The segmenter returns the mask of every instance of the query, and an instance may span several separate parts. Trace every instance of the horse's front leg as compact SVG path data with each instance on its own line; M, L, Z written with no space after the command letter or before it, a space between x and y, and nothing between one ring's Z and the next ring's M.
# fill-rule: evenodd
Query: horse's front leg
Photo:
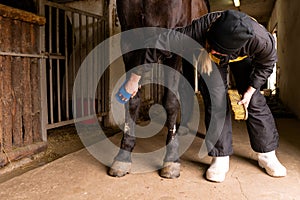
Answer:
M138 92L135 97L130 99L130 101L124 106L126 107L125 112L125 120L124 131L121 143L120 149L118 154L114 159L114 161L109 171L109 175L117 177L121 177L126 175L126 174L130 173L132 160L131 159L131 152L132 152L135 145L136 138L135 135L135 123L138 116L138 113L140 105L140 92Z
M179 149L179 145L178 136L176 128L176 122L179 106L178 100L177 100L176 96L172 92L168 90L165 102L165 106L167 114L167 125L168 131L166 143L166 155L165 155L163 167L160 172L160 176L164 177L165 178L176 178L180 176Z
M176 127L177 116L179 111L179 100L175 95L178 94L178 90L179 82L181 74L178 72L181 66L181 60L178 56L176 59L172 59L165 63L170 66L174 66L175 70L171 70L167 72L165 77L166 89L167 87L164 97L165 97L164 102L164 106L166 110L167 114L167 121L166 125L168 129L166 144L166 153L162 170L159 175L165 178L176 178L180 176L179 150L179 142Z

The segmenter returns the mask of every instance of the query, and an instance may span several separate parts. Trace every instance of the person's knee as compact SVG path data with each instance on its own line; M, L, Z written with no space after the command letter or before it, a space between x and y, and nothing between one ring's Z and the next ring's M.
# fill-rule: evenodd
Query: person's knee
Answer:
M266 106L266 100L264 96L259 92L261 91L258 91L254 93L250 101L248 108L249 109L251 110L252 109L256 110L262 108Z

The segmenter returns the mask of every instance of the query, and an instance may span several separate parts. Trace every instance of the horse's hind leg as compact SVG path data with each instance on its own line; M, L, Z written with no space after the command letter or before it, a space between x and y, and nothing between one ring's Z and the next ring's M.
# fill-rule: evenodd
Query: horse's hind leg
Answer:
M176 96L177 95L171 91L178 93L178 86L180 77L180 73L176 72L175 70L171 70L171 71L167 73L166 80L166 87L167 88L165 95L164 104L167 114L167 124L168 131L166 143L166 153L162 170L159 175L165 178L176 178L180 176L179 150L179 144L178 137L176 129L176 124L177 116L179 109L179 102ZM176 64L173 63L173 67L179 65L179 59L171 60Z
M124 131L121 143L121 146L118 154L115 158L113 163L108 173L112 176L119 177L125 176L126 174L130 173L131 167L131 153L135 145L136 138L135 135L135 123L138 116L138 113L140 105L140 92L138 92L135 97L130 99L129 103L126 104L125 119Z

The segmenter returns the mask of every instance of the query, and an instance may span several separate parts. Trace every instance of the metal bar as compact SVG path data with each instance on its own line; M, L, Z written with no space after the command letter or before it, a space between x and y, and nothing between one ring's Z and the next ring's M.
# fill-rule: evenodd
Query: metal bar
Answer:
M41 133L42 139L43 141L47 141L47 131L46 126L48 123L48 117L47 90L46 66L46 64L45 59L39 59L38 62L39 66L40 80L40 90L41 100L40 104L41 112L40 118L41 122ZM45 26L40 26L39 29L38 52L45 52ZM38 7L39 13L41 16L45 16L45 11L44 0L40 0L39 2L38 0Z
M90 96L90 90L89 83L91 83L91 79L90 81L89 76L92 76L92 74L90 74L91 70L90 71L89 61L87 58L86 62L87 60L87 66L86 81L88 81L87 88L86 88L88 100L87 98L87 115L90 115L91 111L90 108L90 104L92 103L89 101L93 99ZM86 26L86 30L85 34L86 38L86 50L85 57L88 56L89 50L89 23L88 16L85 16L86 20L85 19Z
M48 58L51 59L60 60L64 60L65 58L65 56L52 54L49 54Z
M76 74L76 64L75 66L76 59L75 55L76 51L75 38L75 34L73 30L72 35L72 50L73 54L72 59L72 72L73 72L72 76L72 80L75 80ZM74 103L73 108L73 117L74 119L77 115L77 101L76 97L77 95L75 90L73 90L73 105ZM72 23L74 26L75 22L75 14L76 13L72 12Z
M102 90L101 77L99 77L98 86L99 103L98 107L99 109L99 113L103 112L102 107L103 95L102 97L101 90ZM97 40L97 44L99 44L101 40L101 27L100 20L98 20L97 27L97 33L98 31L97 37L98 35ZM100 66L102 66L102 62L100 61L104 60L101 58L105 55L99 55L97 61L99 65L100 63ZM101 70L103 69L98 69Z
M94 117L94 115L90 116L87 116L79 118L68 120L60 122L49 124L47 124L46 128L49 129L51 129L63 126L72 124L83 121L91 119L95 118ZM96 115L98 119L108 115L108 113L101 113Z
M52 60L50 57L49 62L49 74L50 92L50 122L53 123L54 123L54 119L53 106L54 108L53 101L53 75L52 64ZM49 34L48 32L49 38L49 53L52 53L52 21L52 9L53 8L49 7Z
M109 74L110 76L109 69L108 67L107 70L105 72L105 84L103 90L104 90L104 94L105 96L109 96L109 92L108 92L107 88L109 88L110 83L110 79ZM107 21L103 21L103 37L102 41L104 41L106 37L108 32L108 28ZM104 110L101 112L106 112L108 111L107 107L108 109L109 103L109 99L107 98L105 98L104 105ZM109 57L109 52L108 50L105 56L106 57L104 58ZM103 59L103 64L104 66L105 62ZM109 47L110 46L105 47L108 49Z
M53 123L54 123L54 115L53 110L54 106L53 103L54 105L53 100L53 77L52 72L53 74L52 65L52 61L50 58L49 63L49 81L50 87L49 85L50 89L49 88L50 92L50 122Z
M105 77L101 76L99 80L99 85L98 90L100 98L100 105L99 109L100 107L99 113L102 113L103 111L103 103L104 99L102 94L103 82L103 78ZM102 39L102 33L101 35L102 28L101 23L102 22L98 21L98 42L99 44ZM98 61L101 66L102 66L103 62L102 63L103 59L103 57L106 55L101 55L100 57L99 55ZM100 70L102 70L101 68Z
M2 56L6 56L21 57L35 58L48 59L57 59L64 60L65 58L66 57L62 55L58 55L55 53L48 53L32 54L17 53L13 52L4 52L0 51L0 55Z
M95 58L96 58L95 54L95 50L94 48L96 47L95 34L95 19L93 16L91 24L92 23L91 27L92 29L92 36L91 36L93 40L92 41L92 50L93 48L92 55L92 61L91 65L93 66L97 66L97 68L95 68L96 72L92 74L92 82L94 85L95 81L95 74L98 74L98 66L96 62L95 64ZM93 96L94 94L95 98L93 102L93 108L92 113L97 113L96 106L97 102L96 99L97 101L96 91L93 91Z
M101 109L100 105L101 98L99 94L99 77L95 77L97 80L97 87L96 91L97 101L97 109L96 113L99 113ZM99 37L98 21L100 20L96 19L95 20L94 26L95 32L95 36L94 38L95 46L98 45ZM96 55L95 60L97 68L97 73L98 75L100 71L101 63L99 62L100 58L99 57L103 55Z
M56 29L56 53L59 54L60 54L59 43L59 32L60 28L59 15L59 9L55 8L56 12L55 14L56 22L55 21Z
M44 59L48 58L48 56L41 54L28 54L20 53L8 52L4 52L0 51L0 56L6 56L21 57L36 58L40 58Z
M98 18L102 20L104 20L106 19L102 16L101 16L91 13L77 9L65 6L61 4L56 3L48 1L45 1L45 5L52 6L50 7L55 7L63 10L68 11L75 13L77 13L81 15L86 15L86 16Z
M105 98L104 92L105 84L104 79L105 81L105 73L103 73L101 79L101 85L100 89L101 95L101 109L100 113L104 112ZM101 20L99 24L100 25L100 29L99 27L100 32L99 35L100 35L100 39L99 44L103 39L103 24ZM106 54L104 50L104 55L101 56L101 60L100 61L102 67L103 65L103 58L107 57L106 56ZM101 68L100 70L102 70Z
M66 108L66 113L65 113L67 121L69 118L69 95L68 97L69 91L69 84L68 86L69 79L68 75L69 77L68 56L68 39L67 22L67 14L68 13L64 12L64 20L65 28L64 32L65 48L65 58L66 56L65 63L65 94L66 98L65 100Z
M22 55L24 56L48 59L48 81L50 85L48 87L49 101L47 102L47 96L45 100L46 104L50 104L48 109L46 105L44 110L49 110L49 116L46 111L46 116L50 118L50 121L46 120L49 125L45 124L45 129L49 129L74 123L74 119L70 119L69 104L70 97L69 94L70 90L69 85L70 79L75 80L78 69L78 66L88 54L90 50L107 37L105 25L106 25L107 16L99 16L51 2L40 0L44 2L43 7L49 7L49 19L48 23L49 29L48 37L49 41L49 52L42 54L32 56L30 55ZM87 97L91 96L90 88L80 86L78 94L74 94L74 111L73 116L77 121L90 119L92 117L84 115L91 115L91 103L95 103L89 99L84 99L84 92L87 92ZM104 111L108 110L107 107L108 100L106 100L108 84L107 71L103 76L101 84L97 90L97 94L101 100L98 105L99 114L100 118L107 115ZM72 51L68 47L68 36L67 21L68 13L66 12L70 12L72 16L72 25L76 27L76 33L72 32ZM102 64L104 55L93 55L93 60L89 61L88 65L98 65ZM62 88L61 83L61 76L60 71L61 67L65 67L65 77L64 79L66 87ZM88 78L84 76L80 76L81 82L85 79L93 83L97 77ZM63 104L66 104L66 118L62 119L62 108ZM64 11L64 22L59 21L59 14L61 10ZM72 60L73 64L69 66L70 62L68 58L70 57L69 52L74 52L73 53ZM61 102L62 91L66 96L65 101ZM59 30L63 22L65 24L64 30ZM59 32L64 32L64 39L60 36ZM61 42L64 42L64 51L61 47ZM54 88L55 81L57 84L57 88ZM56 117L57 113L58 110L58 122ZM55 80L55 72L58 80ZM90 22L94 26L90 27ZM101 70L99 67L95 70ZM47 88L44 92L47 94ZM57 98L53 99L55 94ZM58 108L54 108L57 104ZM77 115L81 112L81 116ZM54 15L56 10L56 17ZM68 74L70 70L72 73Z
M82 34L83 36L82 31L82 14L79 14L79 47L80 45L79 51L80 51L79 55L80 59L80 64L82 61ZM81 115L84 116L84 102L83 95L84 89L81 84L80 90L81 108ZM83 77L81 73L80 82L82 83L84 77Z
M57 78L57 104L58 120L60 123L61 119L61 92L60 75L60 61L58 60L56 60L57 66L56 72ZM60 49L59 44L60 36L59 34L60 30L59 13L59 9L56 8L56 53L60 53Z
M96 36L95 32L95 28L96 18L93 17L92 20L92 32L93 44L93 48L96 47L97 44L95 38L95 34Z

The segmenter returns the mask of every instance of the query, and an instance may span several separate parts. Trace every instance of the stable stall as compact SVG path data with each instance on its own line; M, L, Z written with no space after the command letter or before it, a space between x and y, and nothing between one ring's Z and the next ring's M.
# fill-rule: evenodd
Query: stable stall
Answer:
M43 151L47 146L46 142L42 140L41 131L41 124L40 77L38 62L43 56L39 54L38 49L39 27L44 25L46 22L45 18L22 10L12 8L4 5L0 5L0 94L0 159L0 166L3 166L12 161Z

